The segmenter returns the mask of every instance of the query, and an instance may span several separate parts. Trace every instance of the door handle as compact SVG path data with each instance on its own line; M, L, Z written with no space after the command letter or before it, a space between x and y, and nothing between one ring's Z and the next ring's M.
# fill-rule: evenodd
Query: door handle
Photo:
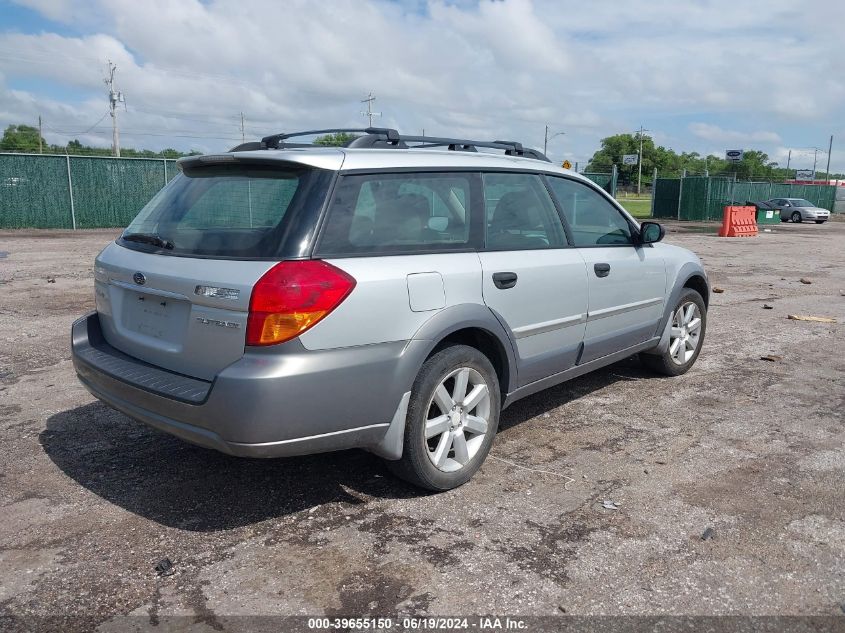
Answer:
M608 263L596 263L594 266L594 271L597 277L606 277L609 275L611 267Z
M498 272L491 275L495 286L500 289L507 289L512 288L516 285L518 278L517 274L513 272Z

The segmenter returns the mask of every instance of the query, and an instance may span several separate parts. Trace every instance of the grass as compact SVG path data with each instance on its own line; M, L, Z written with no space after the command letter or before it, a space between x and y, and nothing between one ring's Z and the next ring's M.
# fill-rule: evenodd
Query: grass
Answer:
M647 218L651 217L651 198L617 198L617 201L630 213L637 218Z

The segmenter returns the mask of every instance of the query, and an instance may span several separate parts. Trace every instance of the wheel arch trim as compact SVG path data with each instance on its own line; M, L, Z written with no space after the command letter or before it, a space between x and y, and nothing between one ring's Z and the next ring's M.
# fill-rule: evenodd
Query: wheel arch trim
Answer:
M686 289L692 289L700 293L705 304L705 308L709 308L710 286L705 272L701 265L696 262L685 262L676 274L673 286L667 296L667 300L664 309L664 313L655 335L660 337L659 344L648 353L661 354L668 350L670 336L671 318L676 304L682 292ZM704 291L703 295L700 290L702 282Z
M506 393L501 393L501 402L505 401L507 394L516 389L516 378L517 367L513 340L493 311L486 306L475 304L460 304L443 309L436 313L417 330L410 342L425 342L425 345L417 345L413 361L417 373L424 362L439 345L450 336L463 330L480 330L494 338L504 355L503 368L507 373L504 381L507 386ZM397 460L402 457L407 411L411 393L409 389L402 396L387 431L379 443L366 448L370 451L388 460Z

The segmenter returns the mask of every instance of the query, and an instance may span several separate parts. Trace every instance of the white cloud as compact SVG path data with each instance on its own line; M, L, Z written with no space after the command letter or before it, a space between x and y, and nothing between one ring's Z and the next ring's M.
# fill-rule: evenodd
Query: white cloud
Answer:
M773 144L781 142L781 137L775 132L766 131L744 132L724 129L716 125L697 122L689 125L690 131L697 137L705 140L714 142L719 141L733 143L752 143Z
M605 135L636 129L641 123L682 150L700 150L718 143L754 143L766 148L803 142L789 137L793 127L828 129L845 116L845 78L838 67L839 26L845 21L845 2L821 11L805 11L791 0L710 1L691 4L665 0L630 0L626 3L547 0L462 1L430 0L334 0L330 2L257 0L179 1L93 0L84 4L67 0L19 0L54 21L66 23L85 36L0 32L0 115L6 123L49 115L51 128L65 132L85 130L104 113L107 101L101 81L107 58L117 62L119 85L126 95L129 111L121 116L122 138L133 146L223 149L239 136L239 112L245 112L249 136L312 126L364 124L359 100L373 89L382 124L429 133L516 139L540 147L545 123L568 134L555 140L553 151L585 161ZM107 120L93 131L107 145L109 133Z

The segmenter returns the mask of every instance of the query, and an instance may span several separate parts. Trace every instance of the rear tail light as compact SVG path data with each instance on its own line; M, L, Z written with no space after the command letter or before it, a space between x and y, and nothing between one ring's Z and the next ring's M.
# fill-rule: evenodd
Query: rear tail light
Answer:
M296 337L312 327L337 307L350 293L356 285L356 280L343 271L323 261L316 260L283 261L265 273L254 286L251 294L246 337L246 345L261 346L278 344Z

